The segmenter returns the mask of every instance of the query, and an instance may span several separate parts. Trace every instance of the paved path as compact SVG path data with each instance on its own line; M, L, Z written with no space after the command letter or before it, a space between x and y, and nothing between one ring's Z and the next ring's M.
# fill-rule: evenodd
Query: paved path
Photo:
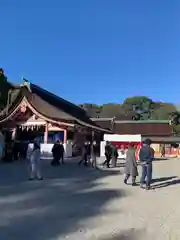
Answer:
M42 181L27 181L27 168L26 164L18 163L0 165L0 239L5 240L58 240L62 239L79 240L89 239L110 240L139 240L143 239L164 240L180 240L180 181L178 180L180 176L180 160L171 160L154 162L154 177L156 181L154 184L154 189L150 191L143 190L138 187L127 186L123 184L123 175L119 173L119 169L111 170L92 170L83 166L79 167L75 161L69 161L63 166L56 168L50 167L47 161L44 162L43 169L45 179Z

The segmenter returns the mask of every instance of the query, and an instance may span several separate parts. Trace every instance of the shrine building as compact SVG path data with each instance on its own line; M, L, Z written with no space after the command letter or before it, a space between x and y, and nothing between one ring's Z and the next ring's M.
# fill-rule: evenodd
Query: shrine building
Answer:
M14 86L9 92L7 105L0 113L0 127L1 131L11 130L13 139L26 140L31 140L35 138L35 137L39 137L42 143L46 143L55 141L55 138L62 140L65 144L67 140L80 141L84 141L87 137L91 138L100 136L103 132L112 132L106 129L99 126L88 117L86 111L80 107L57 96L47 91L36 85L24 80L23 84L19 86Z

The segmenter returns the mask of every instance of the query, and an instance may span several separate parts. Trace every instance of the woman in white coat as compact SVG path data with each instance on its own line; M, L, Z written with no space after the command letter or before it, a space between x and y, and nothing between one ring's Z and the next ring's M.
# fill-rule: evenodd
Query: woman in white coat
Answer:
M40 146L36 143L34 143L34 148L31 154L30 159L31 171L31 175L29 179L30 180L34 180L36 177L38 180L42 180L43 178L42 179L40 164L41 166L40 160L41 162L40 158L40 154L41 154L40 150Z

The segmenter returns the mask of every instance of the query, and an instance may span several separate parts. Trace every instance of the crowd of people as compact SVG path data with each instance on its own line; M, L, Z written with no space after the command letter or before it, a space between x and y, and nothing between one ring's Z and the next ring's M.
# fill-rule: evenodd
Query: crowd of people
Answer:
M150 189L151 182L152 176L152 164L154 157L154 151L151 147L151 140L147 139L143 143L142 147L141 147L138 155L140 164L142 169L142 172L140 180L140 187L144 189L144 185L147 190ZM30 180L36 179L41 180L43 179L41 171L41 162L40 160L41 156L40 145L36 142L34 142L34 147L30 154L27 154L27 146L21 144L21 148L14 144L13 151L13 159L16 160L20 156L25 157L25 154L29 160L30 164ZM130 177L132 178L132 186L136 186L136 177L138 176L138 172L135 146L131 143L129 143L128 148L126 152L125 163L125 174L124 183L127 184ZM91 142L85 141L81 149L81 158L78 163L79 167L82 164L96 168L97 166L97 157L99 154L99 147L95 141ZM107 166L109 168L111 162L112 167L116 167L118 156L118 147L107 141L105 147L105 161L103 162L103 166ZM65 151L62 141L59 140L54 143L52 150L53 159L51 163L52 166L59 166L60 164L64 164L64 155ZM8 155L8 149L6 154Z
M139 152L139 159L142 170L142 173L140 181L140 187L144 189L144 185L147 190L150 189L151 182L152 176L152 162L154 158L154 151L151 147L151 141L148 139L144 141L144 142ZM136 150L133 144L129 142L128 148L126 152L125 163L125 174L124 183L127 184L130 177L132 178L132 186L136 186L136 177L138 176L138 172L136 156L135 154ZM97 143L95 141L91 142L85 141L82 147L81 152L81 158L78 165L84 164L86 166L90 165L96 169L97 164L97 161L96 161L99 151ZM41 172L41 168L40 157L41 154L40 149L40 145L35 141L34 147L28 158L29 158L30 162L30 176L29 180L32 180L36 178L39 180L43 179ZM112 162L112 167L116 167L118 156L118 148L109 142L107 140L105 147L105 160L103 166L110 167L110 162ZM64 149L63 142L58 140L53 146L52 151L53 159L51 163L52 166L59 166L60 164L64 164L64 154L65 150Z
M96 168L96 161L97 157L99 150L98 152L98 147L96 141L94 141L93 140L92 145L90 141L85 141L82 147L81 152L81 159L78 164L79 166L83 163L86 167L87 166L89 162L90 163L92 167Z
M151 141L150 139L146 139L143 143L142 147L140 149L138 158L142 169L142 172L140 180L140 187L143 188L145 187L148 191L150 188L152 177L152 162L154 159L154 150L151 146ZM136 178L139 174L138 173L137 161L136 156L136 150L135 146L131 143L129 143L125 158L125 175L124 182L126 185L131 175L132 181L132 186L136 186ZM112 161L112 166L115 167L116 165L117 160L118 156L118 151L116 146L107 141L106 143L105 150L105 155L106 159L103 164L103 165L107 165L108 169L111 161Z
M144 184L147 190L149 190L151 185L152 179L152 163L154 159L154 150L151 146L151 141L150 139L146 139L143 143L143 144L139 152L139 160L142 170L140 181L140 187L143 188L144 188ZM133 146L134 145L129 144L129 147L126 154L125 171L125 176L124 183L127 184L127 182L130 176L132 177L132 186L136 186L136 178L138 175L137 163L135 155L135 150Z
M33 180L37 178L38 180L42 180L43 179L41 171L41 156L40 145L36 142L34 142L34 146L32 151L28 154L26 155L29 155L28 158L30 161L30 176L29 180ZM61 162L64 164L64 154L65 150L64 149L63 142L59 140L57 140L53 146L52 151L53 159L51 163L52 166L59 166Z

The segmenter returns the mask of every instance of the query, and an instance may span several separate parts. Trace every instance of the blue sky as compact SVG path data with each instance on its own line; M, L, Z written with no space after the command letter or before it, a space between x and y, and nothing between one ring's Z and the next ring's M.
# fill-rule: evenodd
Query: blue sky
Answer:
M0 65L4 69L10 81L20 82L22 76L66 99L76 103L91 102L95 103L122 102L127 96L146 95L156 100L180 103L180 0L60 0L33 0L29 1L19 0L0 0L0 18L1 26L0 47Z

